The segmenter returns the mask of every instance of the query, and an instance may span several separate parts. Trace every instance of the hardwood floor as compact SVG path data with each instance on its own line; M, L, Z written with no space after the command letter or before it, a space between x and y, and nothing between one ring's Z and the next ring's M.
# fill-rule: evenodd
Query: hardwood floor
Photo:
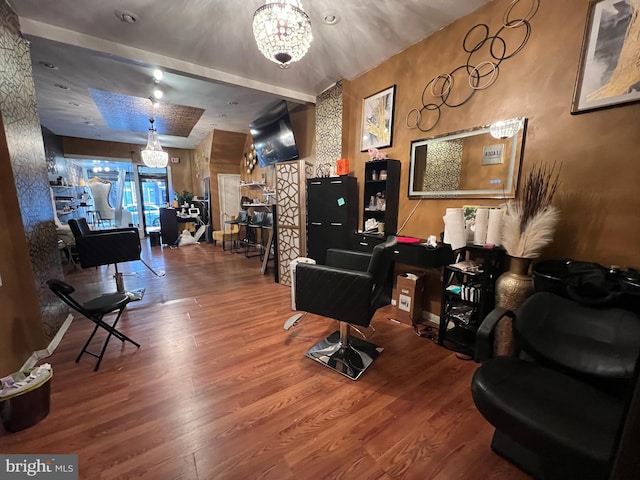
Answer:
M474 408L470 393L470 379L477 365L463 360L429 340L416 336L411 328L388 321L391 306L378 311L373 323L377 331L372 339L386 350L356 383L303 356L305 351L336 328L336 322L308 314L299 325L285 332L282 325L290 315L290 288L273 282L273 274L261 275L259 259L223 252L219 245L202 244L175 249L146 246L143 257L155 268L167 270L166 277L156 277L139 262L123 265L121 271L135 271L137 275L124 278L127 289L146 287L144 300L130 304L118 327L142 345L139 349L112 338L98 373L93 372L95 358L85 355L77 365L74 361L93 325L86 319L76 318L49 362L54 366L50 415L34 427L12 434L0 432L1 453L78 453L82 480L127 478L204 480L215 479L505 479L514 480L530 478L490 450L492 428ZM85 299L115 289L111 268L69 271L65 280L76 287L78 298ZM94 343L98 347L105 336L103 331Z

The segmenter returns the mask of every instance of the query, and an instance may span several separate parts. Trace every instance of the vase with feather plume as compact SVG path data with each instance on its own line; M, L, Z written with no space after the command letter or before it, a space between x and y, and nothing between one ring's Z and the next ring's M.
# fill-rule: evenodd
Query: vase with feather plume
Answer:
M544 166L536 166L529 172L522 189L516 199L507 203L503 219L502 243L510 259L508 270L498 277L495 285L496 305L514 311L534 292L533 280L530 270L532 260L539 257L542 249L551 243L559 217L559 210L550 203L559 184L559 170L556 174L555 164L549 169ZM494 337L494 355L512 355L514 351L511 318L504 317L499 321Z
M530 296L534 293L533 277L530 272L530 268L532 260L528 258L514 257L509 256L509 269L499 276L495 285L496 305L505 308L509 310L514 311ZM497 355L513 355L515 348L512 339L512 320L508 317L503 317L497 325L494 337L494 353Z

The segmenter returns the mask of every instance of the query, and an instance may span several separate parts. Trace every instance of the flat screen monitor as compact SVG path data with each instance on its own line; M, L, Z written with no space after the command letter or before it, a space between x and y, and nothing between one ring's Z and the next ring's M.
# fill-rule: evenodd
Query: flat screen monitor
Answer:
M260 166L263 167L279 162L293 160L299 158L299 153L296 145L286 102L284 100L279 102L254 121L250 123L250 130Z

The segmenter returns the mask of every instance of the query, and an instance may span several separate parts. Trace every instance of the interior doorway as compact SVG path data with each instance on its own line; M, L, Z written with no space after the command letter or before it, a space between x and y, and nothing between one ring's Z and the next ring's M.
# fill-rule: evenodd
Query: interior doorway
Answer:
M220 208L220 221L221 229L224 228L224 222L230 219L231 216L236 216L240 210L240 174L218 174L218 192Z

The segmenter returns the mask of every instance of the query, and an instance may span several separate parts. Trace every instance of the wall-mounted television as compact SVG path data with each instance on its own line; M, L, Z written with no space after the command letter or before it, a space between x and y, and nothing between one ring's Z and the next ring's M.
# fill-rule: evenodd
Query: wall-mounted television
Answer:
M250 123L250 130L260 166L263 167L279 162L297 159L299 158L299 154L295 141L286 101L282 100L266 111L258 118Z

